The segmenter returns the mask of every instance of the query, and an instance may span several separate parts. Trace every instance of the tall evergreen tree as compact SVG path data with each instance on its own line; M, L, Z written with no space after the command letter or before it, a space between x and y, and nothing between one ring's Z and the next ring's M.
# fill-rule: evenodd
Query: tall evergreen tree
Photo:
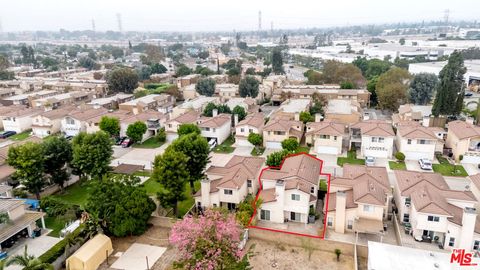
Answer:
M450 56L447 64L441 71L439 75L439 82L436 91L436 97L433 105L432 112L434 116L443 115L456 115L460 113L463 107L464 87L464 75L466 71L462 54L458 51L454 51Z

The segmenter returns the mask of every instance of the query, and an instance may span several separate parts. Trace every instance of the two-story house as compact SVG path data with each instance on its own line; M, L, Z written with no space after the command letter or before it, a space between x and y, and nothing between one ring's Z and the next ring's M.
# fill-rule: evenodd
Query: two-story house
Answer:
M101 98L93 99L90 103L86 103L94 108L96 108L103 107L107 109L118 109L120 103L121 104L130 101L134 99L134 95L132 94L119 93L117 94L112 96Z
M199 113L202 113L207 105L208 103L220 104L220 100L219 97L213 97L199 96L195 98L190 100L187 100L183 103L173 108L171 115L172 117L176 117L189 111L195 111Z
M87 108L82 107L72 111L66 116L62 119L61 124L61 130L65 135L70 136L75 136L82 132L86 132L90 122L99 116L107 114L108 110L102 107L97 109Z
M213 140L218 144L223 143L230 135L232 123L232 114L217 114L215 109L212 117L200 117L197 122L199 127L201 131L201 135L207 139L208 141Z
M240 121L235 127L235 141L236 145L241 146L252 146L248 139L249 133L253 133L261 135L263 134L264 121L264 117L262 113L254 113L256 114L251 114L247 116L244 120Z
M474 125L464 121L456 120L448 123L448 131L446 140L444 145L448 148L451 148L454 158L457 162L460 161L460 157L462 156L462 163L467 163L480 164L480 127Z
M423 105L406 104L404 105L400 105L399 110L398 108L398 113L394 113L392 116L392 121L394 126L402 122L407 121L412 121L417 122L421 125L428 127L428 126L432 126L430 122L431 122L431 118L430 120L432 105Z
M320 161L306 154L286 157L280 169L271 168L264 171L261 176L262 188L260 195L262 202L260 209L257 209L258 220L278 223L283 223L286 221L290 221L303 223L307 223L310 210L315 210L317 201L317 194L319 186L320 176Z
M207 177L201 181L201 189L194 195L196 206L204 208L209 207L225 207L233 211L241 201L243 201L248 194L256 195L258 188L258 177L264 162L264 158L256 157L233 156L223 167L215 166L209 167L206 171Z
M172 141L179 137L177 131L179 127L183 124L197 124L198 119L199 119L201 114L196 111L192 110L184 113L176 117L172 118L165 123L165 130L167 134L167 139L168 141Z
M122 110L130 111L136 114L149 110L155 110L164 113L168 113L172 111L175 104L175 99L173 96L166 94L153 94L142 97L119 104L119 109Z
M395 180L394 196L399 219L403 223L405 227L416 240L431 243L444 249L449 250L456 248L466 249L467 251L478 250L480 245L480 221L477 217L475 206L477 202L472 192L468 191L460 191L450 189L442 175L435 173L428 173L412 171L395 170Z
M384 230L383 221L387 219L390 208L390 203L393 195L392 194L387 172L385 168L381 167L345 164L343 168L343 177L333 177L330 183L328 209L324 205L324 211L327 215L327 227L333 229L339 233L351 232L375 234L382 234Z
M390 123L380 120L369 120L360 122L350 125L350 148L359 149L361 156L371 156L377 158L392 158L395 134Z
M405 159L410 160L417 160L423 158L433 160L436 152L443 152L444 141L443 139L445 132L442 128L434 127L426 127L421 125L417 122L400 122L397 127L396 142L397 150L405 155Z
M32 119L36 116L43 112L43 110L39 108L25 108L21 109L18 109L5 114L4 114L2 119L4 130L9 131L14 131L19 133L26 131L32 128Z
M357 101L353 100L347 100L333 99L328 101L327 107L325 111L325 119L335 120L336 121L345 124L351 124L356 123L362 120L363 115L363 111L360 105Z
M33 118L32 123L32 131L34 135L40 138L43 138L52 134L55 134L61 131L61 123L62 119L66 116L72 111L74 110L74 107L68 106L67 107L63 107L53 110L43 112Z
M32 100L31 103L32 107L38 107L46 109L55 109L61 106L80 104L88 102L93 98L93 92L71 91L73 92L68 92L44 98L36 99Z
M265 125L263 129L263 137L264 147L274 149L282 149L281 142L286 139L291 138L295 138L299 143L303 135L304 125L301 121L283 119L282 117L278 117L268 121Z
M313 145L313 151L317 154L330 154L339 155L342 153L344 144L343 140L347 139L346 125L342 123L336 121L330 120L326 120L321 122L311 122L307 123L306 128L306 143Z

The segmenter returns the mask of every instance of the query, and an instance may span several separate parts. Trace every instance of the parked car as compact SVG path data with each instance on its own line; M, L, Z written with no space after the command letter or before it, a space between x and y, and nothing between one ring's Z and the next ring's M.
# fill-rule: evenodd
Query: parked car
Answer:
M368 155L365 159L365 165L368 166L374 166L375 164L375 157L369 156Z
M424 170L432 170L432 164L431 160L423 158L421 159L419 159L419 164L421 169Z
M126 138L126 139L122 141L121 145L123 148L127 148L133 144L133 140L129 138Z
M471 93L465 93L464 96L466 97L470 97L474 95Z
M217 143L218 142L214 139L212 139L208 142L210 146L210 150L211 150L216 147Z
M65 138L68 142L69 141L73 139L73 136L65 136Z
M128 138L124 136L120 137L117 137L115 141L115 145L122 145L122 142L126 139Z
M18 134L14 131L5 131L1 133L0 134L0 138L3 139L7 138L16 134Z

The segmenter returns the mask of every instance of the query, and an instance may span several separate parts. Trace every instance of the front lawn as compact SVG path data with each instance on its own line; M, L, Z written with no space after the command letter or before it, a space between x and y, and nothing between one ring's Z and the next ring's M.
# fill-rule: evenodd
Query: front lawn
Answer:
M65 223L61 218L55 217L44 217L46 228L53 230L47 235L50 236L55 237L59 237L60 233L61 230L65 227Z
M178 217L183 217L187 212L193 205L194 203L194 199L192 194L191 193L190 184L188 181L186 184L186 188L184 194L186 199L178 203ZM161 184L152 179L149 179L143 184L145 188L148 195L152 196L156 196L156 195L162 188ZM196 192L200 189L201 183L200 185L200 181L196 181L194 184Z
M213 150L213 152L220 153L232 153L235 149L235 148L231 146L235 143L233 136L229 136L222 144L216 146Z
M389 166L391 170L406 170L406 166L405 162L401 162L389 161Z
M25 131L21 133L19 133L9 137L8 139L15 141L21 141L26 139L30 136L31 130L26 130L28 131Z
M434 164L432 165L433 169L433 171L439 173L444 176L453 176L466 177L469 175L468 174L463 167L464 166L458 165L454 165L447 163L448 164L442 163L444 164Z
M166 142L158 142L155 137L152 137L148 139L141 143L137 143L132 146L135 148L157 148L163 145Z
M363 165L365 164L365 160L363 159L357 159L356 156L356 151L354 150L350 151L348 151L347 156L348 157L338 157L337 160L337 165L342 166L347 163L350 164Z
M295 153L307 153L307 155L310 151L310 147L306 146L299 146L295 151Z
M257 152L257 148L253 148L251 152L251 155L254 156L260 156L264 153L265 149L264 147L259 147Z

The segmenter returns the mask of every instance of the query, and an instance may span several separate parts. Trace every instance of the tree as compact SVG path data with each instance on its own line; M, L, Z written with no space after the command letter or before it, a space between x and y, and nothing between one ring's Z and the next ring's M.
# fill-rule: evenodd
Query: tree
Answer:
M343 252L339 249L335 249L334 252L336 255L337 262L338 261L340 261L340 256L342 253Z
M370 106L374 107L378 104L378 100L376 92L376 85L378 81L378 76L375 76L368 80L367 85L367 89L370 93Z
M299 118L301 122L302 121L305 125L308 122L313 122L315 121L315 117L314 116L309 113L311 112L300 112Z
M284 74L283 61L282 53L280 49L279 48L275 48L272 52L272 69L275 74Z
M241 230L235 220L235 216L219 209L207 209L204 214L197 217L188 216L173 225L169 239L170 243L177 248L180 253L180 261L177 262L182 269L236 269L235 265L239 264L241 260L239 246Z
M279 167L284 158L291 153L290 151L286 150L281 150L283 151L278 151L270 154L270 155L267 156L266 165L268 166L275 167Z
M380 109L387 110L396 111L400 104L404 104L406 100L409 81L411 77L407 70L396 67L394 67L381 75L380 75L377 82L375 91L377 95L378 103Z
M109 89L114 92L119 92L132 93L138 87L138 83L139 79L138 74L133 70L129 68L117 68L113 70L108 72L107 73L107 81Z
M177 66L176 73L176 77L181 77L189 75L193 72L192 71L190 68L183 64L179 64L181 65Z
M73 152L71 165L75 173L81 177L85 175L92 177L97 177L99 178L109 171L109 167L113 152L112 147L112 143L108 134L102 131L90 134L81 133L73 138L72 146Z
M256 98L258 94L259 90L259 83L254 76L246 76L244 79L240 80L239 87L239 93L241 97L249 97Z
M211 78L203 78L199 80L195 86L196 91L201 95L207 96L210 97L214 95L215 91L216 81Z
M400 46L401 45L405 45L405 38L400 38L399 41Z
M189 133L191 134L184 135L175 140L167 149L171 148L176 151L184 153L185 155L189 157L188 161L187 168L189 172L189 179L192 195L195 191L194 182L203 179L205 176L205 170L206 166L210 160L209 154L210 152L210 148L208 143L206 139L200 135L196 133Z
M448 62L440 72L439 79L436 90L436 98L435 98L432 110L432 114L436 116L443 115L456 115L460 113L462 109L464 92L464 75L466 71L463 58L460 52L456 51L449 56Z
M137 74L140 81L142 81L149 80L152 73L151 67L147 65L143 65L145 66L140 67L135 70Z
M10 63L6 55L0 54L0 80L9 80L14 79L14 73L12 72L7 71L7 70L10 65Z
M189 172L188 165L189 157L183 153L175 150L169 147L166 150L163 155L155 156L153 172L151 177L162 185L162 189L157 195L161 205L165 208L172 207L175 215L177 215L177 203L184 199L184 194L187 182L189 178Z
M356 87L365 85L365 79L362 74L361 70L353 64L347 64L334 60L326 60L323 66L322 73L320 79L322 83L335 84L340 84L348 82L354 85ZM316 73L311 72L306 74L308 79L308 75L312 76Z
M177 132L178 136L181 136L190 134L194 133L195 134L200 134L201 132L197 125L193 124L189 124L187 123L185 124L181 124L178 128Z
M163 61L164 56L161 48L158 46L150 44L147 44L145 47L145 52L147 56L147 59L153 64L158 64L162 59Z
M143 136L147 130L147 126L144 122L140 121L136 121L128 126L127 128L126 135L130 138L135 142L139 142L142 140Z
M343 89L354 89L355 87L355 85L351 82L347 81L345 82L341 82L340 84L340 88Z
M103 116L101 119L100 123L99 121L99 129L105 132L111 136L119 136L120 132L120 122L118 118L114 117Z
M211 102L209 102L205 107L204 112L203 110L203 115L206 116L211 117L213 114L213 110L217 109L217 107L215 103Z
M420 73L415 75L411 83L410 82L409 99L411 103L422 105L426 105L431 101L435 87L438 82L438 79L436 75L431 73Z
M395 157L398 161L403 162L405 159L405 154L404 154L401 152L397 152L396 154L395 152Z
M58 70L58 67L59 63L57 59L50 57L45 57L41 62L44 68L48 69L49 70Z
M15 178L19 179L20 183L26 187L26 190L35 195L37 199L40 199L40 193L43 187L45 187L47 183L46 183L43 171L44 171L44 153L42 145L38 143L29 142L18 146L10 147L8 153L7 163L16 169L14 173Z
M151 64L150 67L153 75L154 74L161 74L166 73L168 69L163 65L158 63L153 63L155 64Z
M69 176L66 165L72 161L72 146L66 138L62 137L53 136L45 139L42 144L43 148L44 156L44 172L50 176L50 180L54 183L58 184L61 190L63 189L64 182L68 180Z
M256 72L255 68L251 67L249 68L245 71L246 76L247 75L255 75L256 73Z
M103 178L102 181L95 181L92 185L92 191L86 202L85 207L86 211L102 221L105 231L117 237L123 237L131 235L139 235L145 232L147 228L147 223L152 213L157 208L152 199L148 196L144 188L139 186L140 180L138 177L131 175L111 175Z
M248 136L248 142L249 142L253 145L254 145L257 150L259 149L257 148L263 144L263 138L260 134L254 133L250 133Z
M299 142L294 138L289 138L284 140L283 140L281 144L283 149L288 151L292 151L292 152L296 150L299 146Z
M89 70L98 69L98 65L92 58L88 57L81 57L78 61L78 65L81 67L89 69Z
M232 112L234 115L238 115L238 121L242 121L244 118L245 120L245 118L247 114L244 108L245 107L243 107L239 105L238 105L233 108Z
M8 259L6 263L6 266L17 265L23 268L21 269L23 270L53 270L54 268L51 264L45 263L41 261L41 260L32 255L29 255L27 249L27 245L25 245L24 251L23 255L16 255Z
M309 112L311 116L315 117L315 116L317 113L322 115L323 117L324 113L323 106L321 102L317 101L315 101L313 105L312 107L311 105Z
M122 58L124 56L124 52L122 48L116 47L112 47L110 52L113 58L115 59Z
M304 75L307 79L307 84L310 85L317 85L322 84L322 74L319 72L310 69L305 72Z

